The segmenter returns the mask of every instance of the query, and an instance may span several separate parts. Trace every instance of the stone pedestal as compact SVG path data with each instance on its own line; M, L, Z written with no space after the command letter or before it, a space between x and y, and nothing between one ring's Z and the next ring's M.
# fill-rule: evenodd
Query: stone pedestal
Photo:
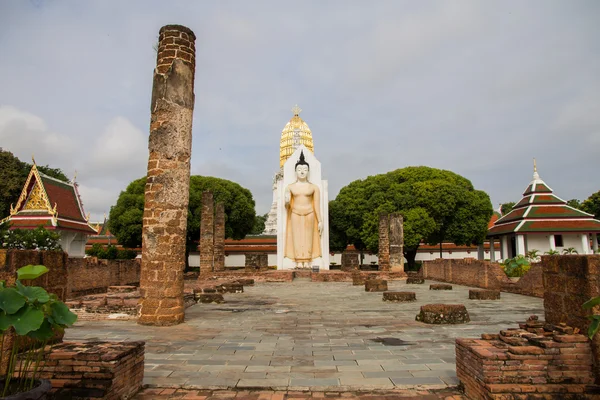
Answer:
M446 284L431 284L430 286L430 290L452 290L452 285Z
M350 271L359 270L359 252L350 250L345 250L341 256L341 271Z
M470 317L464 305L460 304L429 304L421 306L420 313L416 316L416 320L419 321L430 324L460 324L470 322Z
M479 290L473 289L475 290L469 290L469 299L478 300L500 300L500 291L498 290Z
M365 282L365 291L370 292L379 292L383 291L383 292L387 291L388 287L387 284L387 280L375 279L370 279Z
M398 302L409 302L416 301L416 296L415 292L384 292L383 295L383 301Z
M137 323L152 325L171 325L183 322L184 318L183 274L185 265L187 220L189 197L190 163L192 139L192 124L194 103L195 35L190 29L177 25L167 25L160 29L157 56L157 64L154 73L151 107L151 117L149 143L149 152L142 234L142 259L140 289L142 295L140 316Z

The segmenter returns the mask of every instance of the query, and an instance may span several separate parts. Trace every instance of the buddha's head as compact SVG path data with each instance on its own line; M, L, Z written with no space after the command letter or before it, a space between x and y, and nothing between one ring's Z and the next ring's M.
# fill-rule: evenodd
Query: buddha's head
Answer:
M300 157L298 162L295 165L295 170L297 178L301 180L304 180L308 178L309 170L309 165L305 160L304 155L302 150L300 156Z

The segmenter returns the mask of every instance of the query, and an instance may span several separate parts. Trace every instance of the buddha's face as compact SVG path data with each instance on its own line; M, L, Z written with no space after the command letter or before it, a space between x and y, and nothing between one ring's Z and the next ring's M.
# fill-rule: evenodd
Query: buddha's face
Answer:
M309 169L310 168L306 165L298 165L296 168L296 174L299 179L306 179L308 175Z

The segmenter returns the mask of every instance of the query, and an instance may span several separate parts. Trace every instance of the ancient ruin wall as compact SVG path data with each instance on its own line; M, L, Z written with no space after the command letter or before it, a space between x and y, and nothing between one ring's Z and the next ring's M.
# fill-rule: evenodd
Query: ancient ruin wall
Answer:
M85 295L101 293L105 293L109 286L116 286L131 285L138 286L140 281L140 259L126 260L109 260L99 259L95 257L87 258L69 258L67 262L68 290L67 298L72 298Z
M200 233L200 274L213 272L214 268L215 249L214 224L214 200L213 193L209 191L204 191L202 194L202 207Z
M214 271L223 271L225 268L225 251L224 253L225 245L225 211L223 203L217 203L215 207L214 237Z
M389 215L389 256L391 269L397 271L404 271L404 261L403 246L404 242L403 229L403 217L398 213L393 213Z
M378 253L379 267L379 271L388 271L390 268L390 252L389 229L389 215L385 213L381 213L379 216L379 249Z
M177 25L168 25L160 28L157 56L157 63L154 73L151 106L151 117L149 143L149 152L142 236L142 262L140 286L142 296L140 317L137 323L152 325L171 325L184 322L183 275L185 264L186 235L189 194L190 161L192 144L192 123L194 103L195 35L190 29Z
M351 271L359 269L359 252L352 250L344 250L341 256L341 271Z

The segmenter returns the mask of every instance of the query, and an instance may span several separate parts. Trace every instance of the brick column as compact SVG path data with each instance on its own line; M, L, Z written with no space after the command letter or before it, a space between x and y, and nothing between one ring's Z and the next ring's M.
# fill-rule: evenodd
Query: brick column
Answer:
M214 236L214 271L223 271L225 268L224 258L225 256L224 252L225 230L225 218L224 203L217 203L215 209Z
M192 124L194 101L195 47L195 35L190 29L177 25L167 25L160 29L157 56L157 65L154 72L151 106L151 117L149 143L149 154L142 236L142 261L140 285L141 297L141 313L137 323L151 325L174 325L184 321L183 272L185 266L187 215L188 211L190 164L192 137Z
M350 271L359 270L359 254L357 251L349 250L343 250L341 257L341 271Z
M544 308L546 322L553 324L565 323L569 326L580 329L582 333L587 333L590 321L587 317L593 313L600 314L600 306L595 307L592 312L583 309L581 305L592 298L600 296L600 255L555 255L553 256L542 256L544 295ZM592 348L594 359L596 382L600 384L600 334L597 334L592 341Z
M209 191L204 191L202 195L202 208L200 234L200 276L204 273L209 273L214 271L214 241L214 200L213 193Z
M404 272L403 238L403 217L398 213L392 213L389 217L389 242L390 266L392 271L397 272Z
M390 267L390 253L389 230L389 215L385 213L381 213L379 216L379 250L378 255L379 271L389 271Z

